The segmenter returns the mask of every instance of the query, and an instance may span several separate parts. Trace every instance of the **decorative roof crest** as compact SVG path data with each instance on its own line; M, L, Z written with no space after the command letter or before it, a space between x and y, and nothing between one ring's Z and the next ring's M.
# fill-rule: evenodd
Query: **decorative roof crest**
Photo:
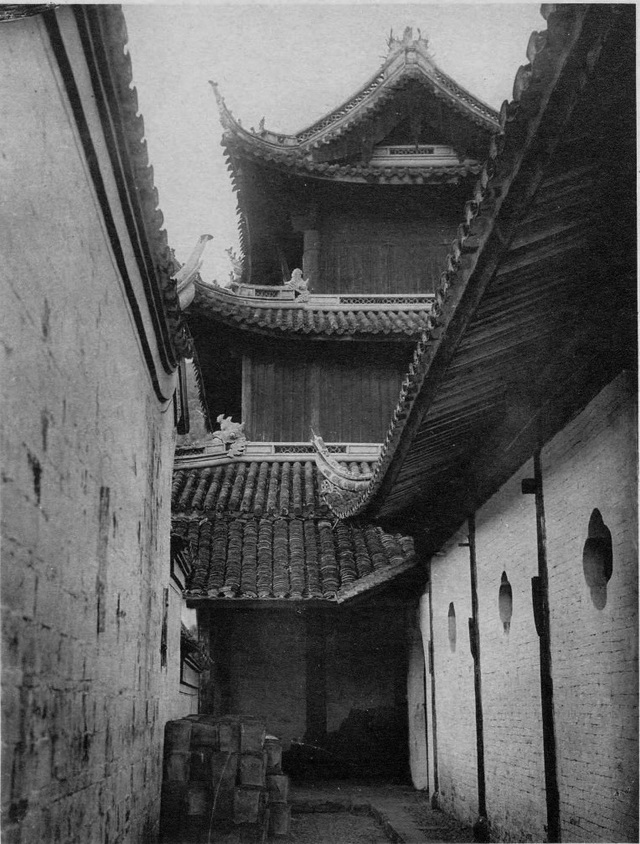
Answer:
M395 37L392 28L387 41L388 51L388 55L401 49L410 48L415 48L419 45L422 52L431 57L428 49L429 45L429 38L423 38L421 34L421 30L417 27L417 39L413 35L413 27L407 26L404 30L402 38Z
M313 445L317 467L326 480L323 482L322 489L323 496L342 491L355 492L361 492L367 488L373 476L370 472L365 473L353 474L338 463L330 454L322 438L311 429L311 441Z
M211 439L217 439L228 447L227 456L234 457L241 455L244 451L247 443L246 435L244 429L244 423L239 423L233 422L231 416L224 417L224 414L219 414L216 420L220 426L219 430L213 432Z
M308 302L310 297L309 279L304 279L302 275L302 270L298 268L295 268L292 273L291 279L286 282L284 286L292 290L299 295L296 297L299 302Z

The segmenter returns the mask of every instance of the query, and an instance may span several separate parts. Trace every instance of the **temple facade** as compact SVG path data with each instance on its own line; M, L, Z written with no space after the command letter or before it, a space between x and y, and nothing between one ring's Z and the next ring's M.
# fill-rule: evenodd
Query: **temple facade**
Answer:
M394 776L408 769L406 694L406 615L409 596L419 594L425 571L411 537L398 531L387 532L370 522L348 522L333 518L322 489L332 475L356 487L369 480L417 340L428 331L438 280L457 232L460 207L470 198L498 125L498 115L440 71L431 59L426 40L407 30L401 39L390 39L388 59L351 99L297 135L245 130L228 110L218 88L214 86L224 132L223 141L238 198L242 247L226 287L197 283L188 315L208 418L221 424L203 443L178 450L174 476L173 529L194 555L194 570L187 593L188 604L197 608L201 636L209 641L213 666L200 691L208 712L258 714L294 753L310 743L333 753L337 764L368 767Z

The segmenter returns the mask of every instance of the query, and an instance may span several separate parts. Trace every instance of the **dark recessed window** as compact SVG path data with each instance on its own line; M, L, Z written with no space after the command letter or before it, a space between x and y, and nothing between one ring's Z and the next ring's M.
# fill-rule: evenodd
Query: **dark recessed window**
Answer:
M607 585L612 575L613 569L612 536L609 529L604 522L599 509L593 509L588 526L588 533L583 550L583 570L585 579L590 591L592 602L597 609L602 609L606 606L607 596Z
M501 578L501 583L499 588L498 605L500 619L503 625L503 629L505 633L509 633L513 607L512 589L505 571L503 571Z
M457 632L456 627L456 616L453 602L451 602L449 606L448 615L448 636L450 648L453 653L456 649Z

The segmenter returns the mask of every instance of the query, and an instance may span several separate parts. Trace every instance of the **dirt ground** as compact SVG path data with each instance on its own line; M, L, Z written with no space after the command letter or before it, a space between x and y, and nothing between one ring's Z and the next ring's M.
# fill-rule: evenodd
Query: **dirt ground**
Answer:
M368 816L354 815L347 812L339 813L316 813L296 815L292 816L289 844L389 844L389 839L374 818Z
M431 808L427 801L421 801L417 800L406 801L403 805L417 827L424 835L424 841L455 842L473 842L473 830L450 818L442 812Z
M427 795L408 786L396 784L371 783L348 781L334 782L293 783L289 797L292 805L291 832L291 844L386 844L390 841L403 841L407 844L426 844L430 842L474 842L473 830L431 806Z

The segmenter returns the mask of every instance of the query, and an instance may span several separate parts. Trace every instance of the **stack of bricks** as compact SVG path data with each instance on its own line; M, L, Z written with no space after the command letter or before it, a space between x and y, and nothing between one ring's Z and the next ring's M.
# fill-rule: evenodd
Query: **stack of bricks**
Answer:
M288 804L288 780L281 768L282 748L279 739L266 735L264 724L258 719L234 716L219 718L192 715L166 724L165 737L161 816L161 836L164 844L179 844L214 840L219 844L263 844L268 838L289 836L290 808Z

